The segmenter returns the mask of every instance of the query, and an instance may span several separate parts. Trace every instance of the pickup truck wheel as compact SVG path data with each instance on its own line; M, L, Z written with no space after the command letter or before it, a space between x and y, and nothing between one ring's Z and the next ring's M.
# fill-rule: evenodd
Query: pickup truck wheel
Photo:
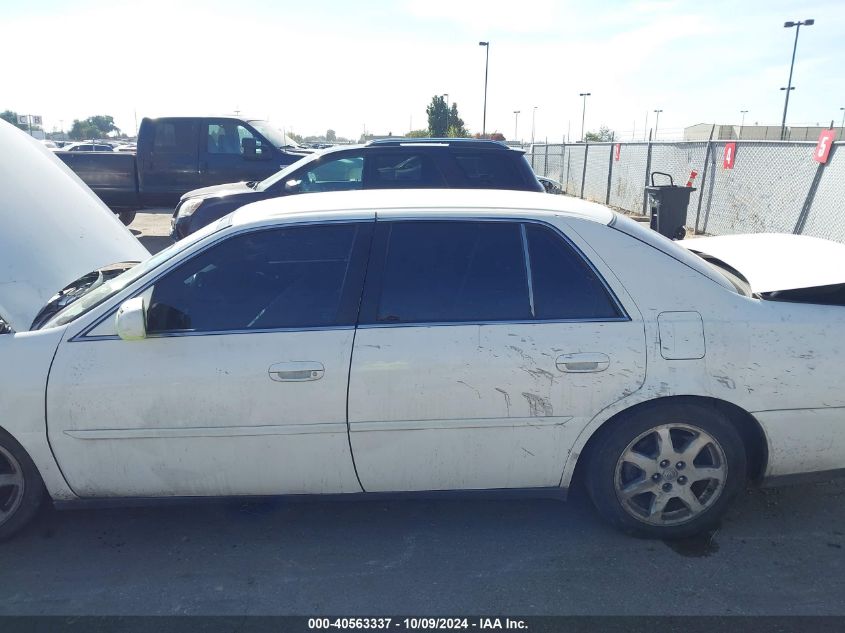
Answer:
M647 538L671 539L688 537L705 531L715 526L733 498L744 485L746 477L746 459L742 439L728 419L715 409L706 405L685 403L643 408L620 420L600 436L590 461L587 482L590 495L600 514L623 531Z
M123 210L118 213L118 215L121 221L125 226L129 226L134 220L136 216L137 210Z
M11 435L0 429L0 542L10 537L34 518L43 502L45 495L44 485L36 467L24 449Z

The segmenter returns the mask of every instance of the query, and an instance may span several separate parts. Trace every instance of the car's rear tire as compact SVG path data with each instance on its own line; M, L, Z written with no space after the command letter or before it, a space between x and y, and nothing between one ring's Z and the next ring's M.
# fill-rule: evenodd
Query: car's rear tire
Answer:
M590 454L587 475L587 486L591 499L601 515L615 526L628 533L649 538L671 539L688 537L714 528L732 500L746 482L746 455L741 437L729 420L715 408L704 403L668 403L643 407L617 419L597 437L597 444Z
M22 446L7 432L0 428L0 541L7 539L17 532L35 517L45 498L44 484L36 467Z
M118 216L121 221L125 226L129 226L134 220L136 216L137 211L133 209L134 210L122 210L118 212Z

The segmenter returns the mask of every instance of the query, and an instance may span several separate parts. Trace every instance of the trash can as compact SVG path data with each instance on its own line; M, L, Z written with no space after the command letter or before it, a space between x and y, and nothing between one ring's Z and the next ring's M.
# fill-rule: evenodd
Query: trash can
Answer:
M686 223L688 206L691 194L697 188L682 186L676 186L671 175L661 172L652 172L651 177L651 185L645 188L647 196L647 206L650 217L650 228L671 239L681 240L686 236ZM654 175L666 176L671 184L656 186L654 183Z

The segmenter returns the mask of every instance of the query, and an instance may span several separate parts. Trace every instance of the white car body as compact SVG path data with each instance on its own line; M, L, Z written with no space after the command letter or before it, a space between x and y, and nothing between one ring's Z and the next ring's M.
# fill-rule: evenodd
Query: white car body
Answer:
M748 419L759 434L763 478L845 468L845 394L841 359L845 351L845 308L838 306L778 302L745 296L705 263L656 236L660 249L611 226L618 217L606 207L566 197L507 191L370 191L294 196L251 204L155 257L156 266L68 324L28 332L29 322L50 295L89 270L115 262L143 258L145 250L93 194L46 149L0 127L0 145L16 146L15 165L0 155L2 185L0 315L15 330L0 337L0 425L20 442L35 462L52 499L290 494L505 488L569 488L579 456L595 432L615 416L645 402L687 397L716 401ZM162 336L130 341L118 337L115 315L127 300L148 296L153 281L226 237L272 227L356 221L370 223L419 219L531 222L554 228L582 253L612 293L625 315L617 319L358 326ZM845 246L832 245L827 262L839 266L828 282L843 281ZM285 381L302 370L313 378Z

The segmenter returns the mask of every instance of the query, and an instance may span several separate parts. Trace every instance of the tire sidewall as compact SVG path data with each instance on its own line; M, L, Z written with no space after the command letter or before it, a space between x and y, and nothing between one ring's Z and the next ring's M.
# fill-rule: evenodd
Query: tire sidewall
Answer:
M44 502L45 496L45 488L41 477L34 463L25 450L14 437L4 430L0 428L0 444L13 455L20 465L24 478L24 494L20 504L12 517L0 525L0 541L7 540L33 519Z
M697 403L668 403L660 405L645 406L618 419L605 429L600 430L601 435L597 446L590 459L588 471L588 489L593 502L600 514L617 527L630 534L643 537L669 539L689 537L715 527L735 496L744 486L747 474L746 455L741 437L729 419L715 407ZM628 514L618 499L615 488L615 473L618 460L631 441L641 434L663 424L683 424L699 428L709 434L717 440L725 454L728 468L728 474L719 498L699 516L691 521L679 525L657 526L645 523Z

